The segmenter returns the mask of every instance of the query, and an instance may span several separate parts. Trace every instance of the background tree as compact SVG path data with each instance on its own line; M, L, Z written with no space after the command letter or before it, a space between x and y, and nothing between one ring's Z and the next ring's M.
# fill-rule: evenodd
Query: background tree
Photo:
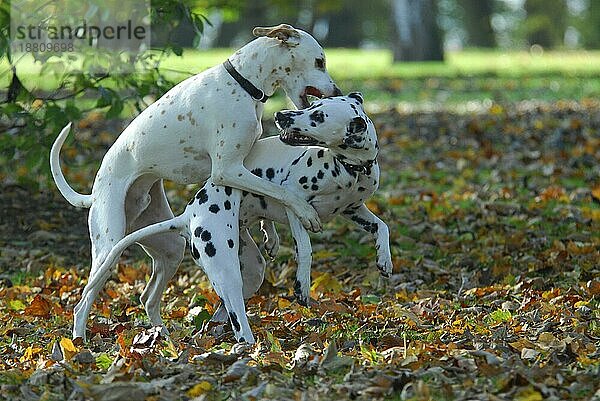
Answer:
M394 33L392 43L394 61L441 61L444 59L442 35L437 23L437 2L434 0L393 0L392 5L392 24Z
M488 48L496 47L497 44L494 31L492 27L491 20L492 14L494 10L494 0L457 0L458 5L460 6L463 17L463 21L467 36L466 40L469 46Z
M594 0L589 0L586 10L582 14L577 27L581 34L582 40L582 44L585 48L598 49L600 48L600 1Z
M567 5L565 0L554 0L551 2L544 0L526 0L524 6L526 17L524 24L525 33L527 42L531 45L536 44L546 48L552 48L557 47L563 44L564 36L567 26L568 12Z

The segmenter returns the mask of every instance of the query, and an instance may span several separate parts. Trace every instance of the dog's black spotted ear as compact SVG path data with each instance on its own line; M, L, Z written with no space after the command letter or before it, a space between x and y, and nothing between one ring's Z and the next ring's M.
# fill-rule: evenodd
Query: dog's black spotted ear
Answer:
M255 27L253 30L253 35L259 37L264 36L280 40L283 44L294 45L290 42L290 38L299 38L301 33L292 26L287 24L279 24L281 25L270 27Z
M353 118L349 125L348 130L350 132L354 134L359 133L365 132L367 129L367 124L365 120L361 117L357 117Z
M364 101L362 93L358 92L352 92L348 94L348 97L353 98L359 101L359 103L363 104L363 100Z

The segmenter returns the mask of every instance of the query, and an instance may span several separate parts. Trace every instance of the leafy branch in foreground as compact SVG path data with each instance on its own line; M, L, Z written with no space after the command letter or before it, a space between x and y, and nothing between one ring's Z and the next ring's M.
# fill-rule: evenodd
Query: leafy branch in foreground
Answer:
M98 111L108 119L118 118L123 111L140 112L155 98L160 96L175 84L160 68L162 61L171 54L182 56L183 49L168 36L163 47L134 54L104 52L98 51L93 54L77 53L32 53L36 65L41 65L39 76L50 82L56 82L49 91L34 89L20 76L22 63L29 55L16 55L11 52L10 31L10 6L5 1L0 6L0 61L6 61L8 69L0 73L0 77L6 74L10 83L0 103L0 180L11 176L17 184L37 187L50 181L48 154L56 133L69 122L82 119L87 112ZM193 11L188 0L161 0L152 2L150 13L153 24L171 29L183 22L193 25L197 40L202 33L204 25L208 20L203 16ZM13 169L17 164L17 174L7 174L8 169Z

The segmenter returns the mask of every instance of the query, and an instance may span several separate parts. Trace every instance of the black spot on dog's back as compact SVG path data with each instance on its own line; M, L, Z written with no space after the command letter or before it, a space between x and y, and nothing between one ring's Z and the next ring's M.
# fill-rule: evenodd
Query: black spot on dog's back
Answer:
M233 248L234 246L234 241L232 239L228 239L227 241L229 248Z
M214 257L216 254L216 250L212 242L208 242L205 247L205 253L210 257Z
M224 202L224 206L225 210L230 210L231 208L231 204L229 200L227 200Z
M208 230L204 230L206 231L203 231L200 237L201 237L202 241L206 242L211 240L212 236L211 234Z
M266 177L270 180L274 178L275 174L275 172L273 168L268 168L266 171Z
M195 228L194 233L195 237L200 237L202 233L203 230L202 227L199 226Z
M215 214L219 212L220 209L218 205L216 204L212 204L211 206L210 204L209 211Z
M208 197L207 192L205 188L202 188L196 195L196 199L198 199L200 205L204 203L208 200Z

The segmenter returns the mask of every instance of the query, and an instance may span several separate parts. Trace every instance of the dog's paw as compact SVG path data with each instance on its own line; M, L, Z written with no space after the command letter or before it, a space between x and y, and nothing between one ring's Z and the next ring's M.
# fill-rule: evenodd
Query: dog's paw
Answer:
M238 358L243 356L247 354L253 350L254 341L253 339L251 343L247 341L243 338L237 342L238 343L233 344L230 353L238 357Z
M307 293L303 293L302 288L302 286L299 280L296 280L294 284L294 294L296 299L298 303L302 306L308 307L309 305L309 298L308 291L305 292Z
M383 277L389 278L391 275L393 270L393 266L392 262L390 257L390 259L381 260L377 262L377 267Z
M301 207L293 207L293 210L296 215L306 230L317 233L322 231L322 227L320 219L318 214L312 205L306 202L303 202L298 205Z

